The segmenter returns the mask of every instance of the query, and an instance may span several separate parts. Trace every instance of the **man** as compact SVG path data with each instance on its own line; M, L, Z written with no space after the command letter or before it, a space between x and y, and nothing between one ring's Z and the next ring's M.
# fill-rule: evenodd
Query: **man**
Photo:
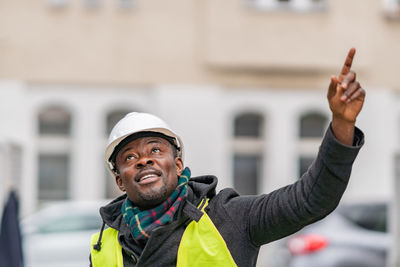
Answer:
M350 70L355 52L353 47L349 52L339 76L332 76L327 95L332 115L332 121L322 143L317 157L307 172L295 183L277 190L271 193L257 196L240 196L232 188L225 189L216 194L217 177L205 176L190 178L190 169L184 168L182 140L160 119L150 114L138 113L130 113L119 122L112 131L106 153L106 165L113 174L120 189L126 193L100 209L104 224L99 234L93 236L91 243L91 265L95 267L104 266L255 266L260 246L294 233L303 227L324 217L336 208L348 182L353 162L364 141L363 133L355 127L356 119L363 106L365 92L356 80L356 74Z

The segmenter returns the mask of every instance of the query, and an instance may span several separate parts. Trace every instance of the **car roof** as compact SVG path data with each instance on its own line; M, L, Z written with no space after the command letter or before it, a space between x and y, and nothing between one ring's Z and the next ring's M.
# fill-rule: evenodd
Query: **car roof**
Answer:
M35 221L40 220L47 217L56 217L65 214L81 214L85 213L85 214L89 213L99 215L99 208L105 205L112 200L106 199L99 200L84 200L82 201L70 200L51 202L43 204L41 208L34 213L21 219L22 224Z

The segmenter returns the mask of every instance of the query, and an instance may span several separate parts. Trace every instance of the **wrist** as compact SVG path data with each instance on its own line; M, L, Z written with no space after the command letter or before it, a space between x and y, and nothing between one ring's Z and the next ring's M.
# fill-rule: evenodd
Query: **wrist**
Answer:
M333 114L332 117L332 124L341 125L339 126L348 128L347 127L351 128L355 127L356 120L349 120L345 119L341 116L338 116Z
M343 144L351 146L353 143L354 135L355 121L351 121L340 118L333 116L332 119L332 129L333 133L337 140Z

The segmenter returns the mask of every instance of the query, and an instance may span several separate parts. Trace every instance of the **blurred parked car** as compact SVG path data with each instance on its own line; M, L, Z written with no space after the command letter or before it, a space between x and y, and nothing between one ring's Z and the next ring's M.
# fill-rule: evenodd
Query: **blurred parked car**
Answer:
M50 204L31 216L22 220L21 225L23 238L24 260L26 267L87 267L89 264L90 242L90 238L92 234L99 231L102 223L99 213L99 208L109 201L78 202L68 201L58 203Z
M385 203L365 203L359 204L343 205L339 207L331 214L322 220L306 227L297 233L283 240L284 248L287 252L280 251L280 255L286 255L287 260L284 266L281 259L279 267L382 267L386 267L386 260L390 245L390 239L387 229L388 208Z

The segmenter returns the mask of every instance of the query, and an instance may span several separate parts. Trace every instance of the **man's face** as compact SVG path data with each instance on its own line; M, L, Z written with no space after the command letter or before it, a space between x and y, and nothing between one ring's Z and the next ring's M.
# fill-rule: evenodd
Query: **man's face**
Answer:
M130 142L119 151L116 158L116 165L119 172L116 177L116 181L120 189L126 192L131 201L142 210L152 208L158 205L167 199L177 187L178 176L180 176L183 168L183 163L180 157L174 157L172 145L168 141L163 138L157 137L142 137Z

